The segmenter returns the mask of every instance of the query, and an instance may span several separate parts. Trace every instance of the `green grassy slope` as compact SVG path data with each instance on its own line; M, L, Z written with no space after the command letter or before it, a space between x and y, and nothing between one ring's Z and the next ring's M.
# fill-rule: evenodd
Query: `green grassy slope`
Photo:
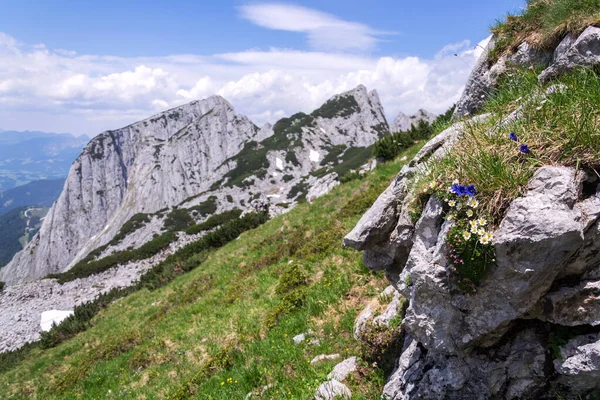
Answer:
M302 204L287 214L272 220L216 251L198 268L155 291L142 290L116 302L96 316L90 329L54 348L43 350L36 348L25 359L0 374L0 387L5 398L148 398L243 399L248 393L271 383L266 398L310 399L317 386L324 381L336 361L309 364L311 358L323 353L340 353L343 357L364 354L352 335L354 319L368 301L388 284L382 275L370 273L362 264L360 253L341 247L341 240L389 183L401 167L400 160L380 166L365 178L348 182L311 204ZM383 383L383 371L373 366L369 359L349 381L355 399L378 399ZM292 336L312 329L320 344L293 344ZM418 143L404 153L410 159L423 143Z

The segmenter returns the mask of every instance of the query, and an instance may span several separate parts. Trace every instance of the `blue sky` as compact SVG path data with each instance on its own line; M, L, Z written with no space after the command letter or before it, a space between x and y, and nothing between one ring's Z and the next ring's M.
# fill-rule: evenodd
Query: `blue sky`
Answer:
M294 2L186 1L29 1L17 2L0 0L0 107L0 128L50 130L94 134L106 129L118 127L196 98L219 94L231 101L238 111L247 114L258 123L271 121L299 110L309 111L337 92L350 89L360 83L378 91L390 119L399 111L412 112L421 107L440 112L455 101L468 75L468 66L473 64L480 52L475 45L489 36L489 27L508 12L519 12L524 0L466 1L343 1L339 0ZM463 60L453 57L458 52Z

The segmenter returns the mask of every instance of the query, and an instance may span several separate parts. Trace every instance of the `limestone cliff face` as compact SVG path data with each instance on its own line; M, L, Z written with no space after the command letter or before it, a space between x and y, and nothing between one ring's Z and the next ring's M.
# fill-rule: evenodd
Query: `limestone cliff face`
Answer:
M38 234L31 243L2 270L0 279L10 283L40 278L50 273L64 271L79 253L108 241L128 218L137 212L152 212L180 202L187 197L207 189L216 179L214 171L223 159L235 155L247 140L256 137L259 131L247 118L236 114L230 104L222 98L215 96L202 101L196 101L118 130L103 132L90 142L72 166L62 193L51 209Z
M340 172L358 168L370 155L369 146L389 130L377 92L368 92L362 84L354 90L335 96L311 114L300 113L259 129L246 117L236 113L230 103L218 96L187 104L117 130L104 132L93 139L73 164L61 195L49 212L37 236L0 271L0 280L11 284L38 279L52 273L65 271L93 250L109 242L125 222L137 213L152 213L174 206L187 208L212 198L218 212L235 207L246 208L258 201L282 210L290 208L312 188L321 195L333 187ZM156 222L156 230L160 231L161 224Z

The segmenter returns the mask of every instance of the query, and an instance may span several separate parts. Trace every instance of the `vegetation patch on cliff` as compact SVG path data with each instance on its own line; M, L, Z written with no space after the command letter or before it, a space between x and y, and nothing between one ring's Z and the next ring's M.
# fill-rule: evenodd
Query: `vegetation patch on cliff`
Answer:
M320 117L328 119L339 117L344 117L360 111L360 108L353 95L349 94L337 96L329 100L318 109L310 113L314 117Z
M193 225L186 229L186 234L195 234L215 228L225 223L235 219L239 218L242 212L240 209L233 209L222 213L213 215L203 222L202 223Z

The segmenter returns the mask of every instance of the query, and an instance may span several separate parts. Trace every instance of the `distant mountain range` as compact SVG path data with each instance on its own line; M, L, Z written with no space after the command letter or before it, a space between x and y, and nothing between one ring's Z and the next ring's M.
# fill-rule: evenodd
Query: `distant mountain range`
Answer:
M65 179L61 178L62 179L44 180L36 181L4 191L0 191L0 216L14 209L26 206L37 206L50 207L59 196L64 185Z
M0 130L0 190L5 190L37 180L62 178L66 177L72 163L76 159L90 139L87 135L77 136L69 134L61 134L33 131L27 131L21 132Z

